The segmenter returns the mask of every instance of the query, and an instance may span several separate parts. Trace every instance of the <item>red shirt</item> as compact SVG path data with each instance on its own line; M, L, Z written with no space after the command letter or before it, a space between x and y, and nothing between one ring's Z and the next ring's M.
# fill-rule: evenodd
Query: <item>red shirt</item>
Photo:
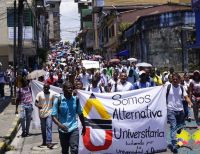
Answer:
M57 81L54 77L53 80L50 78L49 77L46 81L46 83L50 85L55 85L53 84Z

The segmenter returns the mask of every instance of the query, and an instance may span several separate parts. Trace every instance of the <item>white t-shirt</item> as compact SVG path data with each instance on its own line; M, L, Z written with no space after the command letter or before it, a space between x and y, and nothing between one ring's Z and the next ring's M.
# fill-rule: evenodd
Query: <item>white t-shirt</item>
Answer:
M118 82L116 91L119 92L121 92L133 90L133 85L129 82L127 80L127 82L123 84L120 82ZM113 85L111 91L111 92L115 92L115 85Z
M101 83L105 84L104 85L104 86L108 86L108 76L102 73L101 76Z
M42 104L42 109L39 110L39 114L41 118L45 118L49 116L50 115L51 115L53 104L55 94L52 92L51 92L48 94L44 94L44 92L42 91L38 93L36 97L36 101L37 100L39 104Z
M104 93L105 91L105 90L102 86L100 90L99 84L96 88L91 87L93 86L91 85L89 85L87 89L87 91L98 93Z
M183 104L182 102L184 98L182 98L182 91L180 85L176 88L177 87L174 87L171 83L171 87L169 91L168 100L168 104L167 106L169 110L176 111L182 111L183 109ZM185 88L183 88L183 97L187 96L187 94L185 90Z
M83 84L83 88L85 88L85 89L89 86L89 82L90 76L87 72L85 75L81 73L79 76L80 78L80 80Z

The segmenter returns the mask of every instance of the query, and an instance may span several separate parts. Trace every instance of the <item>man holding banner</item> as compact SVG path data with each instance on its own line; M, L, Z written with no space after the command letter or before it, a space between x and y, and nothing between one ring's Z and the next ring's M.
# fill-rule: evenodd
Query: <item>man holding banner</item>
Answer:
M63 85L63 94L57 99L55 99L53 107L52 116L53 120L58 127L60 142L62 150L62 154L68 154L69 152L69 146L71 154L78 154L79 140L78 119L77 121L76 114L78 114L78 115L83 127L82 130L82 135L84 135L86 131L86 129L81 107L79 101L76 96L72 96L73 89L73 85L69 82L65 82Z

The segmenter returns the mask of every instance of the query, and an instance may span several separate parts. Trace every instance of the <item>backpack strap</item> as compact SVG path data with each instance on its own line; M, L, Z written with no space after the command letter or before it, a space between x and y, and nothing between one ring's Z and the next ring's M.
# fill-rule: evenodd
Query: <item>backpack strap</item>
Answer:
M90 88L91 85L88 86L88 91L90 91L90 90L91 86Z
M182 85L180 85L181 90L182 92L182 96L181 94L182 100L184 98L183 93L184 90Z
M101 85L99 85L100 92L102 93L103 91Z
M76 97L76 114L78 111L78 105L80 104L79 99L80 98Z
M140 89L141 88L140 83L138 80L136 83L137 87L137 89Z
M170 83L167 87L166 98L166 102L168 105L168 97L171 86L171 85Z
M58 97L58 107L57 108L58 111L57 111L58 115L60 114L60 104L61 104L61 96ZM58 117L59 117L59 116Z

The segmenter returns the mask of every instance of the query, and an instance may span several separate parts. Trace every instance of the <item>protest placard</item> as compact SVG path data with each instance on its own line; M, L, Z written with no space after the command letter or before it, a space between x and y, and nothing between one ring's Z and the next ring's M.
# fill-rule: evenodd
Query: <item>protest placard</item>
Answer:
M87 69L95 68L98 69L100 68L99 63L98 61L84 60L82 60L83 67L85 67Z
M166 129L167 110L166 105L166 89L162 86L155 87L130 91L126 92L106 93L93 93L86 91L78 91L78 96L80 100L81 106L82 106L86 124L86 135L84 136L81 135L81 130L80 128L79 151L80 154L85 154L98 153L102 154L143 153L154 153L164 151L167 149ZM31 84L32 93L34 98L39 91L41 91L43 87L43 83L33 80ZM33 117L33 124L39 127L40 120L36 108ZM57 94L61 93L63 89L51 86L51 90Z

